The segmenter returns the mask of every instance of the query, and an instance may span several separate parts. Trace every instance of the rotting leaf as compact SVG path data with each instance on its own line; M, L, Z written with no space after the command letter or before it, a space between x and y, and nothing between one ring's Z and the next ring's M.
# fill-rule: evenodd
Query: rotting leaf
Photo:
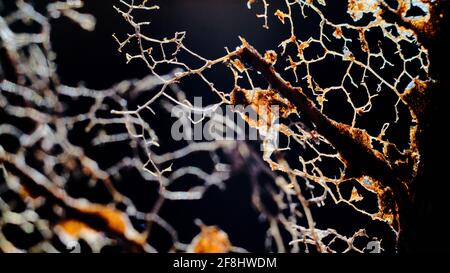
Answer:
M216 226L209 226L201 225L201 231L192 241L188 248L188 252L193 253L226 253L231 251L232 245L229 239L227 234Z

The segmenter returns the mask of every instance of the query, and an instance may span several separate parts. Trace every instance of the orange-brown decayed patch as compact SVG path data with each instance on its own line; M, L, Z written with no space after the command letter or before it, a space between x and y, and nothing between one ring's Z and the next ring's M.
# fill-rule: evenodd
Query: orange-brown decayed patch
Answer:
M274 65L276 63L277 59L277 53L275 51L272 50L266 51L265 55L264 56L264 57L266 61L267 62L272 65Z
M141 245L145 244L146 237L135 230L128 218L126 214L114 208L107 206L96 204L90 204L92 205L83 206L79 208L80 211L87 214L96 215L101 219L103 219L108 227L109 230L116 233L124 235L127 239Z
M226 233L215 226L202 226L201 231L193 240L189 247L188 252L197 253L226 253L231 251L232 245Z
M357 187L353 187L349 201L352 202L358 202L362 200L363 200L363 198L359 193L356 188Z
M277 16L280 21L284 24L285 22L285 18L288 17L285 13L278 9L275 13L274 15Z

